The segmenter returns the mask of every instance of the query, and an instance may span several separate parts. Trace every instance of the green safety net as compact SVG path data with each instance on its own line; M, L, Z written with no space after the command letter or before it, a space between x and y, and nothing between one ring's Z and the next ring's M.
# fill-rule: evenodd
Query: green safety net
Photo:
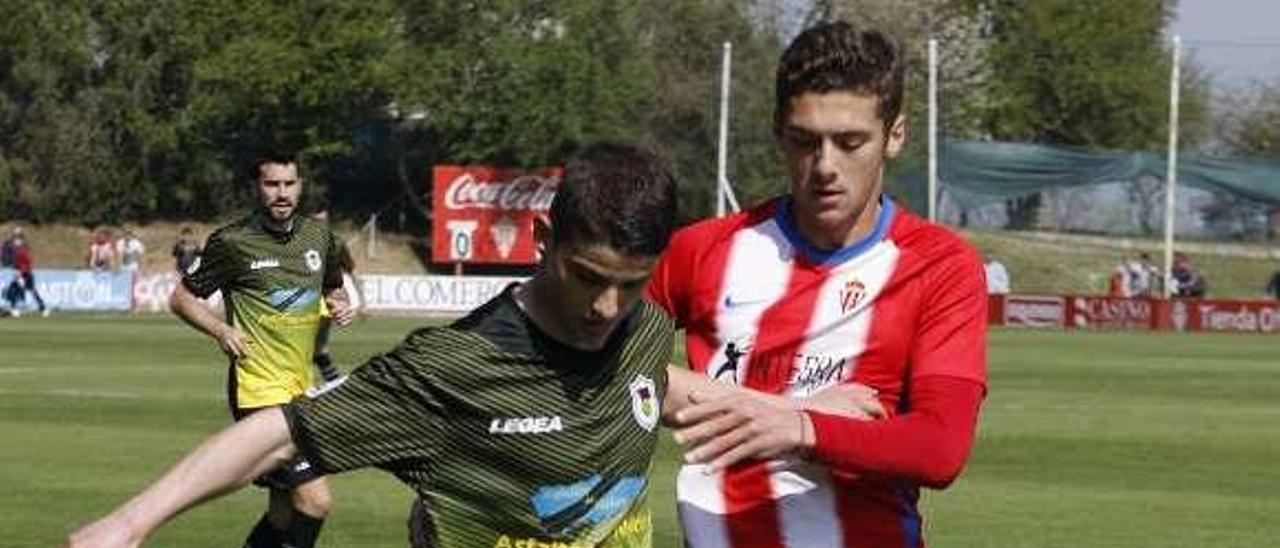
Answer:
M1026 143L979 141L948 141L939 149L939 186L966 209L1055 188L1074 187L1106 183L1127 183L1147 176L1165 180L1167 160L1165 154L1125 151L1091 151ZM1233 194L1259 202L1280 203L1280 158L1219 158L1180 154L1178 158L1177 184L1218 192ZM913 183L924 183L919 173L906 176Z

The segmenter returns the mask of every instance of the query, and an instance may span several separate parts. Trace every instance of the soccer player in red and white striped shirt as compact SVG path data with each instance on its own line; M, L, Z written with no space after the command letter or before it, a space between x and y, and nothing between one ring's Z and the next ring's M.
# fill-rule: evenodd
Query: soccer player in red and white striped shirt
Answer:
M906 135L902 106L903 58L894 40L879 31L831 22L805 31L787 48L777 73L775 128L791 179L790 193L734 216L700 222L677 233L656 269L648 293L685 328L690 369L716 381L800 400L831 386L859 384L873 388L888 414L873 421L772 405L744 390L691 392L691 404L677 413L677 438L689 448L677 487L682 524L689 547L800 547L923 548L919 487L942 488L954 481L969 454L986 385L986 288L980 256L956 235L901 208L881 192L884 166L902 150Z

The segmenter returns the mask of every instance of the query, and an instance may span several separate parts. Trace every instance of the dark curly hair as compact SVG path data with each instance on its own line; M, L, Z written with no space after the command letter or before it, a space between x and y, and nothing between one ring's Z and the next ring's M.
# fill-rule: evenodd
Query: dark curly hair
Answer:
M566 163L564 176L551 206L552 240L557 247L568 249L596 244L604 244L631 256L656 257L666 246L677 220L676 183L665 162L651 152L626 144L600 142L585 146L570 156Z
M879 112L887 132L899 115L903 98L904 67L900 47L894 38L876 29L860 28L843 21L821 24L807 29L795 38L781 57L776 75L776 99L774 115L774 133L780 132L788 116L792 98L807 93L826 93L836 91L849 91L861 94L875 94L879 99Z

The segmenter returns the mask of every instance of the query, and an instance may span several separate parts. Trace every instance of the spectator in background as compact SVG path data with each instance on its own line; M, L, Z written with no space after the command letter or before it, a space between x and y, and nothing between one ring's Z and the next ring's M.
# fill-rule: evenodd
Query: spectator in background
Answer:
M1130 270L1129 265L1131 261L1127 253L1122 255L1120 261L1112 271L1109 281L1109 286L1108 295L1112 297L1129 297L1131 292L1130 277Z
M86 267L94 271L101 272L113 269L115 265L115 254L111 240L111 232L104 227L100 227L93 232L86 256Z
M193 230L189 227L183 227L180 232L177 242L173 245L172 256L174 257L176 270L180 273L185 273L196 260L202 251L200 246L194 236Z
M116 255L119 259L119 264L121 269L126 271L135 272L139 269L142 257L145 252L145 246L141 240L130 230L126 229L123 236L115 242L115 249Z
M1204 297L1207 291L1207 283L1204 278L1195 271L1188 256L1184 253L1178 252L1174 257L1171 275L1171 283L1172 295L1179 297L1194 298Z
M34 298L42 316L49 316L49 311L36 287L33 271L33 261L30 249L27 244L20 230L10 239L13 243L13 265L19 274L4 292L10 306L9 315L16 317L20 315L17 302L25 300L26 293L30 293Z
M23 230L20 226L16 225L12 227L10 236L6 238L0 250L0 267L6 267L10 268L14 267L16 249L16 245L15 241L23 237Z
M987 282L988 294L993 295L1004 295L1010 293L1010 277L1006 267L994 256L988 255L988 261L985 265L985 273Z
M1280 269L1277 269L1271 277L1266 291L1267 295L1273 299L1280 300Z
M1137 260L1131 267L1133 271L1132 275L1141 280L1140 292L1132 296L1149 297L1157 297L1162 295L1163 289L1162 276L1160 270L1152 262L1149 254L1145 252L1140 252Z

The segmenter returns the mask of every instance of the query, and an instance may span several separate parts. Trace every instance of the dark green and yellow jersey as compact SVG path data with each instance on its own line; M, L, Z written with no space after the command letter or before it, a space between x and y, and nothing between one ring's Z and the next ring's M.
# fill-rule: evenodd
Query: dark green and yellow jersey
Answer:
M246 334L250 342L249 354L234 364L233 408L246 409L286 403L313 385L311 366L315 337L321 317L325 312L322 295L325 289L341 286L341 273L330 259L336 243L326 224L303 217L294 217L291 231L284 233L271 231L262 225L259 215L255 214L220 228L210 236L201 255L184 276L183 283L194 294L202 298L221 290L228 322Z
M647 499L651 458L656 445L661 401L667 386L666 368L672 348L673 322L647 301L637 306L600 352L583 352L566 347L539 331L518 307L510 289L449 327L427 328L413 332L392 352L370 359L339 386L312 399L300 399L286 408L294 441L301 453L326 474L370 466L387 470L415 489L427 504L436 547L651 547L652 527Z

